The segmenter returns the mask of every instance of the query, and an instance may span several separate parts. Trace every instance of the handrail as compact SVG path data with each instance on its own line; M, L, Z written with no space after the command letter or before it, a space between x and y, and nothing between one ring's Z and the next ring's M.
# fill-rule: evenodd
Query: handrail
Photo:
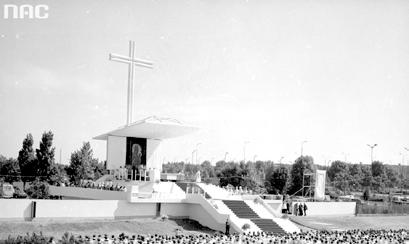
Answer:
M280 217L283 215L279 215L281 214L277 211L276 211L264 201L261 197L257 196L257 199L260 200L263 206L264 207L275 217Z
M290 196L291 197L292 197L305 188L306 188L304 185L303 187ZM304 196L303 195L303 197L304 197Z

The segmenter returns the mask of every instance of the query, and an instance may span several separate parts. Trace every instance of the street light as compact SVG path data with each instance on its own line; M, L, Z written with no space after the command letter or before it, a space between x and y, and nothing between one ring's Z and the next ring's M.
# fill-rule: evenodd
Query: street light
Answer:
M378 146L376 145L378 144L372 144L374 145L367 144L367 146L371 148L371 163L373 163L373 151L374 147Z
M224 161L227 162L226 159L227 161L227 155L230 153L226 152L225 151Z
M284 158L284 156L281 156L280 160L279 158L280 169L282 165L282 161Z
M257 157L256 153L253 157L253 162L256 162L256 157Z
M195 164L198 164L198 146L202 144L200 142L196 144L196 160Z
M305 140L306 141L302 141L301 146L301 156L303 156L303 147L304 143L305 143L309 142Z
M246 163L246 145L251 142L247 141L245 141L244 144L243 149L244 163Z
M347 163L347 158L348 154L344 152L341 153L344 155L344 162Z
M195 153L197 150L198 149L192 151L192 164L194 164L194 157Z

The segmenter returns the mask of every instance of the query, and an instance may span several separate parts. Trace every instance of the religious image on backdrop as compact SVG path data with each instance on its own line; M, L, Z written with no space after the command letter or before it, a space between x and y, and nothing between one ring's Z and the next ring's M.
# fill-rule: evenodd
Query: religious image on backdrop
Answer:
M136 180L140 177L141 169L146 167L146 151L147 139L145 138L141 138L127 137L126 148L126 168L132 172L131 174L131 178L132 180Z
M131 164L133 168L139 168L141 165L142 151L142 147L138 144L133 144L132 147L131 160Z

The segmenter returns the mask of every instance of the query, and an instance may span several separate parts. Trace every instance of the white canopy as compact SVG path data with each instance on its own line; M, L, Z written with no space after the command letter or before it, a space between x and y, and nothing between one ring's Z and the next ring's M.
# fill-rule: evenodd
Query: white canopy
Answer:
M126 125L117 129L101 135L94 137L94 139L101 140L107 140L109 136L136 137L140 138L157 139L165 139L182 136L193 132L199 129L192 126L184 125L177 120L168 118L159 118L155 116L152 116L133 123L129 125Z

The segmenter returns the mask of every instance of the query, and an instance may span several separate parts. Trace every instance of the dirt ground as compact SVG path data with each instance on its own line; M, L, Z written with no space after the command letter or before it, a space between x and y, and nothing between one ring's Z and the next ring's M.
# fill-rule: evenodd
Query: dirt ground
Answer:
M163 221L159 219L154 219L149 218L145 219L119 220L104 220L82 221L63 221L19 222L0 222L0 240L6 239L9 235L14 236L23 235L34 232L38 233L42 232L46 236L52 236L58 239L66 232L67 232L77 235L97 235L101 234L118 235L123 232L128 235L139 234L151 234L174 235L176 228L180 228L181 232L185 234L211 234L215 231L203 227L196 222L188 220L167 220Z
M300 216L292 216L291 219L295 222L299 224L308 228L320 230L337 230L360 229L409 229L409 215L405 216L381 216L340 216L322 217Z

